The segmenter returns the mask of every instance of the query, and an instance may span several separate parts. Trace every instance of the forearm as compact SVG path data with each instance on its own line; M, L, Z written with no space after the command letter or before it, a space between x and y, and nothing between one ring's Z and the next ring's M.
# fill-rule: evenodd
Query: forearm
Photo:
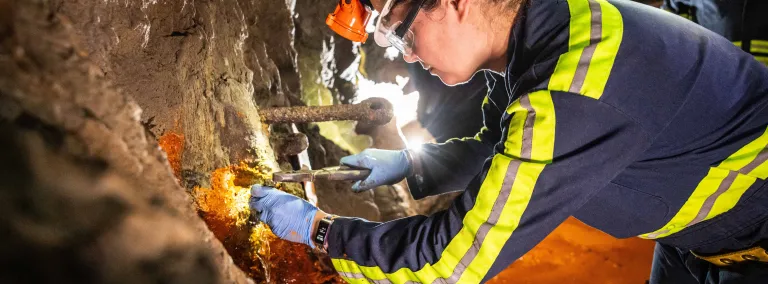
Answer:
M425 144L419 152L412 152L413 161L413 173L406 178L410 192L415 199L456 191L463 191L470 182L482 169L482 165L493 153L492 145L470 138L460 140L456 139L442 144Z

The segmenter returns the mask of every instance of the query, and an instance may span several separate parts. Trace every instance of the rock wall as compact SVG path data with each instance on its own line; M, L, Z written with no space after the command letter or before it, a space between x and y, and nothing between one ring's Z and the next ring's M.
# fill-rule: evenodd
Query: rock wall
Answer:
M0 0L0 108L4 147L18 156L3 160L2 169L16 169L21 172L3 171L2 195L32 207L4 206L0 226L17 235L3 243L4 259L9 261L21 256L30 273L4 271L0 282L10 284L20 279L38 282L146 282L221 283L270 282L324 283L338 281L322 255L275 239L264 226L256 225L247 208L248 184L269 182L269 172L291 167L270 145L269 133L289 130L285 125L263 125L258 115L258 108L302 104L301 98L319 91L330 92L335 103L350 102L355 88L351 81L339 79L343 70L359 61L356 46L331 34L323 22L336 1L224 0L220 1L104 0ZM404 215L403 200L375 199L374 193L352 194L348 183L317 184L318 206L328 212L380 220ZM340 157L349 153L321 135L315 126L298 125L310 138L309 150L314 168L337 165ZM276 186L300 196L303 190L293 183ZM60 263L71 263L77 273L55 269ZM50 238L46 230L72 228ZM8 183L11 176L18 176L18 184ZM25 220L38 217L31 228Z
M269 161L265 157L273 156L265 137L257 113L257 103L269 104L268 100L299 89L292 39L291 12L283 1L133 1L129 0L107 1L87 1L54 1L52 5L56 12L72 20L81 45L89 52L89 57L114 84L136 100L143 110L142 121L148 125L152 134L157 137L170 132L183 136L184 148L181 160L181 183L190 190L196 186L209 186L210 172L246 160ZM276 167L275 163L266 163L271 167Z
M50 1L4 1L0 2L0 67L0 118L3 153L0 178L1 210L0 226L4 232L0 241L3 263L1 283L126 283L149 282L190 283L248 283L245 274L234 265L232 260L195 212L189 197L173 178L164 155L139 122L141 110L134 100L122 95L105 77L102 71L88 59L87 52L77 46L75 31L67 18L54 13Z

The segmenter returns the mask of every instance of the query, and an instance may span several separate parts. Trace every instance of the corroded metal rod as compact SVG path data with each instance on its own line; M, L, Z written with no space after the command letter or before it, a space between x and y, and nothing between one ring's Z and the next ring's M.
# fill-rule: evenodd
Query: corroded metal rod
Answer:
M304 170L284 172L277 172L273 173L273 181L278 182L298 182L313 181L317 179L336 180L346 180L353 181L365 179L370 173L370 169L358 169L345 166L340 166L336 167L331 167L318 170Z
M353 120L381 125L388 123L391 119L393 115L392 106L390 102L382 98L369 98L357 104L348 104L325 106L307 106L266 108L259 111L265 123L269 124L278 123L299 123L343 120Z

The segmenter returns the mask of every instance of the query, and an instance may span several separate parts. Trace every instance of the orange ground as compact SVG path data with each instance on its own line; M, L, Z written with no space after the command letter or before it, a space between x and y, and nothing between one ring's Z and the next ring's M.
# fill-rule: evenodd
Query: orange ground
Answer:
M570 218L532 250L487 283L491 284L512 283L531 283L540 284L555 283L559 284L564 283L574 284L585 283L629 283L640 284L645 283L649 276L654 242L636 238L619 240L588 226L573 218Z

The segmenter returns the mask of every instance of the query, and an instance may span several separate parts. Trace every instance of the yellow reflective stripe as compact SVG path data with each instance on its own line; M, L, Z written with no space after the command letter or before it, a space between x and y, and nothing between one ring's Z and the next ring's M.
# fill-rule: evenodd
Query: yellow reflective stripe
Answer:
M546 164L551 163L554 154L555 120L554 107L550 91L542 90L523 96L508 108L507 112L511 114L513 118L510 124L508 139L505 143L505 155L496 155L493 160L518 168L512 182L509 196L498 215L503 217L498 219L488 232L476 256L461 276L457 283L478 283L483 279L506 243L520 223L521 218L529 203L537 181Z
M474 137L471 137L475 140L482 142L482 139L481 134L486 131L490 131L489 130L486 126L483 126ZM482 109L484 109L489 103L489 95L486 95L482 103L481 108Z
M725 160L718 165L718 168L734 171L738 171L748 166L751 162L756 160L768 143L768 128L764 133L756 139L747 144L731 155ZM766 175L759 175L758 177L762 179L766 179ZM752 173L742 173L754 176Z
M445 143L457 141L478 140L479 141L481 141L479 136L481 132L488 129L487 127L483 127L475 136L471 137L453 138L446 140Z
M534 130L532 144L536 146L532 150L531 157L528 159L547 164L551 163L554 153L555 127L555 110L550 91L540 91L532 93L528 96L531 106L538 113L535 117Z
M768 49L768 41L764 40L756 40L752 39L754 40L750 40L750 47L751 49L756 48L765 50ZM742 41L733 41L735 42L731 42L738 47L742 47ZM750 50L753 51L754 53L754 50Z
M697 223L708 220L733 208L746 190L755 182L757 178L764 179L768 176L766 161L768 157L768 128L762 135L741 148L727 158L715 167L711 167L706 176L702 179L686 202L670 221L659 230L641 235L641 238L653 239L669 236Z
M616 8L605 0L568 0L571 17L569 28L569 46L568 51L560 56L556 67L550 79L548 89L554 90L577 93L596 99L601 97L615 61L616 55L621 44L623 36L623 18Z
M482 184L474 207L468 212L463 221L464 226L452 240L443 252L440 259L433 265L427 264L415 273L405 267L393 273L383 273L379 267L371 267L359 266L354 262L342 259L333 259L333 263L336 270L342 273L353 273L358 274L357 278L367 278L373 280L379 280L388 279L395 283L403 283L409 281L413 281L425 283L431 283L440 278L446 279L450 277L462 257L472 245L475 234L491 213L491 207L499 193L509 165L510 158L496 154L487 175Z
M755 58L760 62L766 65L768 65L768 57L760 56L756 56Z
M481 134L485 132L490 131L486 126L483 126L480 130L472 139L482 142L482 139Z
M505 142L505 153L514 157L523 157L527 160L535 161L545 163L550 163L554 152L554 136L555 122L554 107L550 91L548 90L541 90L524 96L508 107L507 112L512 114L508 136L508 138ZM531 130L538 130L537 132L526 135L524 127L527 122L535 126ZM532 140L526 143L524 136L531 137ZM525 144L536 145L527 150ZM520 129L524 131L510 131L513 129ZM527 109L534 109L533 113L527 111ZM546 132L544 129L552 130Z
M759 53L768 54L768 41L764 40L750 40L750 53ZM768 56L758 55L754 55L755 59L759 62L768 66ZM742 47L742 41L737 41L732 43L738 47Z
M498 154L494 156L488 172L482 183L474 206L465 216L462 228L443 251L439 260L433 264L428 263L418 271L402 268L392 273L383 273L379 267L364 267L345 259L334 259L334 267L348 278L364 279L376 282L389 280L396 283L412 281L426 283L441 279L451 283L478 282L484 278L504 245L517 227L532 195L537 180L545 165L552 161L554 153L555 123L554 107L549 89L553 90L578 93L597 99L602 95L623 36L623 25L621 17L617 9L604 0L568 0L571 16L569 28L569 51L561 55L549 82L548 89L525 95L508 107L507 112L513 113L503 155Z
M512 114L509 126L510 132L509 130L504 146L504 152L512 156L520 157L521 155L523 144L522 138L524 133L523 131L511 131L513 129L523 129L525 123L528 118L526 109L521 104L519 99L507 108L507 113Z
M520 220L530 201L537 180L545 165L537 163L520 162L519 169L512 187L510 196L500 214L503 218L499 219L498 223L490 229L488 234L479 251L478 255L471 263L467 270L462 276L457 283L479 283L485 276L504 246L515 230L519 226ZM510 158L499 155L500 159L508 159L514 161Z
M747 175L761 179L765 179L768 178L768 163L763 162L759 165Z
M591 22L588 2L585 0L568 0L570 15L568 51L559 57L554 72L550 78L549 89L555 90L566 91L570 89L582 52L590 43L590 36Z
M751 52L755 52L768 53L768 41L762 40L751 40L750 42L750 46Z
M622 17L617 8L604 0L595 0L599 3L602 14L602 30L601 39L597 46L593 56L591 60L584 85L579 93L595 99L599 99L603 93L606 84L614 63L620 45L623 37L623 22Z
M519 224L521 217L529 202L537 179L546 163L528 162L520 161L536 159L548 162L552 160L555 128L554 107L549 90L543 90L524 96L508 108L508 112L515 112L512 117L524 117L522 124L514 125L512 121L507 140L518 140L508 145L513 145L509 153L505 148L505 153L494 156L488 172L482 184L474 206L463 218L463 227L447 246L435 264L427 264L417 272L403 267L393 273L385 273L378 267L359 266L352 261L341 259L333 259L334 268L346 277L356 279L367 279L374 281L387 279L395 283L412 282L431 283L438 279L443 279L450 283L479 282L485 276L506 242Z
M717 198L712 208L704 220L708 220L733 208L746 191L757 179L753 177L739 174L737 176L729 189Z

